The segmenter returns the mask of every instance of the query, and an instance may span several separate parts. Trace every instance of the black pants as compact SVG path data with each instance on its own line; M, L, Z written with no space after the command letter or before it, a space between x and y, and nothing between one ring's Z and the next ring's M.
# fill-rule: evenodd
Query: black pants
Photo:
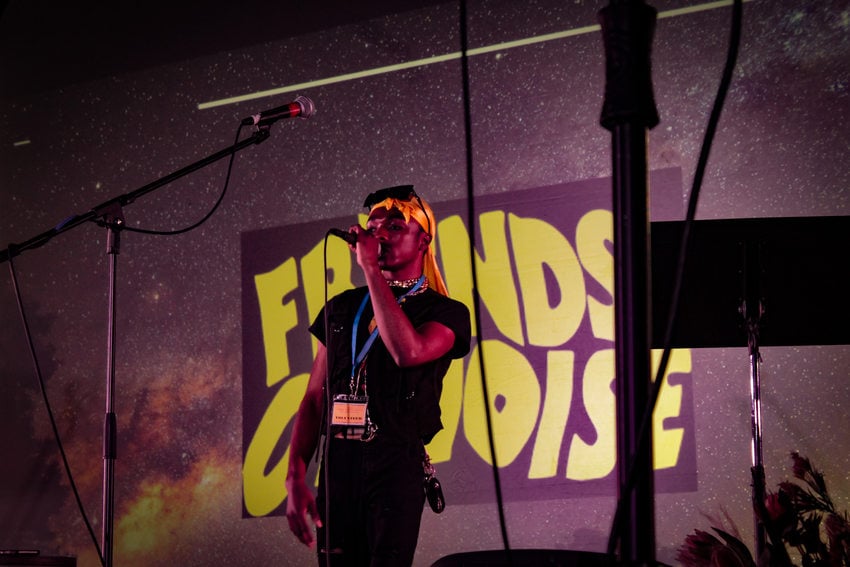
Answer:
M322 467L317 503L325 528L319 528L317 533L319 562L320 567L409 567L413 561L424 503L422 459L424 451L421 442L406 442L390 439L380 433L370 442L331 438L327 458L330 474L330 519L326 518L324 462ZM329 529L330 553L325 554L325 531ZM327 554L331 562L324 560Z

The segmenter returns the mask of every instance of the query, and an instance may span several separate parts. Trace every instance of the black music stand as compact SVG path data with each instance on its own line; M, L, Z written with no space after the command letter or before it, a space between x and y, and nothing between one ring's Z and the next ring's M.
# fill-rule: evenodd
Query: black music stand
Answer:
M764 470L762 450L759 346L785 346L850 344L850 325L846 324L850 311L850 265L847 259L850 246L850 217L795 217L784 218L696 221L691 228L691 250L683 279L677 324L672 336L672 347L691 348L748 346L751 396L753 502L757 507L764 503ZM653 329L653 347L661 348L668 316L673 279L684 222L652 222L651 226ZM756 557L760 557L764 547L764 526L755 518Z

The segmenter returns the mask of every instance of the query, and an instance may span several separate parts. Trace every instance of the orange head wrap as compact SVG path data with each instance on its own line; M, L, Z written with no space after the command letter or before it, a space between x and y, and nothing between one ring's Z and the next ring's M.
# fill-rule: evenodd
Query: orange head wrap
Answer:
M403 185L379 190L369 195L364 203L364 207L369 207L369 213L380 207L399 210L408 223L412 217L422 229L430 235L431 239L423 261L423 272L428 279L430 287L441 294L448 296L447 288L437 264L433 244L436 237L436 221L430 205L418 196L411 185Z

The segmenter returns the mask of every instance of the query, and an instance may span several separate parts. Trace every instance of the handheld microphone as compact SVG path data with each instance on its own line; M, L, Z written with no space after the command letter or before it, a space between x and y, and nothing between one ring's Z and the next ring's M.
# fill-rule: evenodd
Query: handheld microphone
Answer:
M342 239L352 246L356 245L357 239L357 234L335 228L328 229L329 234L336 236Z
M240 122L244 126L248 126L252 125L263 126L269 125L281 119L296 117L308 118L314 115L316 111L316 107L312 100L304 96L298 96L294 101L288 104L261 112L245 118Z

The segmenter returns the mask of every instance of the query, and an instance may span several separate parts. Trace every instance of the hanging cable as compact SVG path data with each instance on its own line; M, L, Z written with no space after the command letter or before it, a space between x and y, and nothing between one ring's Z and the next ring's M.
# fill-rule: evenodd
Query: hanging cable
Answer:
M476 219L473 165L473 159L468 50L467 5L466 0L460 0L460 17L459 26L461 42L461 58L466 167L467 201L467 221L469 228L469 244L474 308L473 313L478 336L477 356L480 372L486 419L487 433L492 463L492 467L502 541L510 564L510 548L505 516L499 469L495 448L491 413L484 362L480 305L478 290L477 264L475 260L476 228Z
M328 235L326 234L323 242L324 296L323 322L326 347L325 352L327 359L326 370L324 380L324 398L325 410L323 415L324 425L320 419L319 432L319 439L322 443L321 447L322 459L321 465L323 473L324 495L324 543L324 550L326 565L330 565L331 539L330 535L331 523L330 513L331 505L329 462L330 456L330 436L332 416L331 371L330 353L332 348L331 339L328 303L329 299L328 278ZM322 442L321 435L324 426L324 439ZM356 329L351 331L356 334Z
M29 350L35 371L37 380L45 407L47 411L55 442L59 451L65 472L82 518L96 550L100 564L104 565L103 555L90 521L84 507L66 455L46 389L44 377L37 356L32 335L26 314L14 264L12 251L9 249L9 267L20 317L24 330Z
M189 226L174 230L169 231L135 228L125 225L123 229L131 232L162 236L169 236L183 234L197 228L206 222L216 212L223 200L227 192L233 168L236 153L235 148L230 157L227 170L224 185L217 200L212 207L201 219ZM237 128L234 145L238 143L243 125L241 125Z

